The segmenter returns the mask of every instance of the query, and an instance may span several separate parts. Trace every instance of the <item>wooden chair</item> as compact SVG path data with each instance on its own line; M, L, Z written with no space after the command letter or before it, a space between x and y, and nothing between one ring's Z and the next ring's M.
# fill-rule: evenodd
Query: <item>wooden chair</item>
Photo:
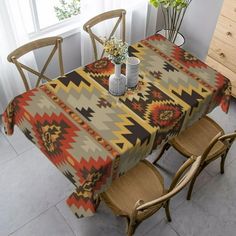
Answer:
M118 18L118 19L108 38L109 39L113 36L117 29L120 23L121 23L121 38L124 43L125 39L125 19L126 11L123 9L116 9L118 10L114 10L106 12L96 16L85 23L83 27L84 31L86 31L89 35L91 39L94 51L95 60L98 60L98 53L97 48L96 41L101 44L103 45L104 44L104 40L103 40L96 35L92 30L92 26L93 27L99 23L113 18ZM105 52L104 53L104 49L101 55L101 59L103 57Z
M182 189L183 189L196 173L201 163L201 156L188 159L181 167L176 174L169 189L165 191L164 187L163 178L156 168L152 164L145 160L141 161L140 163L125 174L113 182L110 188L105 192L101 194L101 199L103 199L107 205L111 208L115 215L118 215L126 218L128 223L127 234L129 236L133 235L136 228L141 222L152 215L162 207L164 207L168 221L171 221L169 209L169 204L170 198L177 194Z
M225 173L224 172L224 165L227 154L232 144L236 137L236 132L226 135L223 130L215 121L210 118L206 116L197 122L167 143L162 149L159 155L153 163L155 164L161 157L166 150L171 146L173 147L184 156L187 158L194 156L204 155L205 157L202 163L199 168L197 173L192 180L190 184L189 189L187 196L187 199L190 200L194 184L197 177L206 166L213 161L221 157L221 174Z
M7 58L9 62L11 62L15 64L20 74L27 92L30 88L30 87L27 81L26 76L23 70L23 69L29 72L30 72L38 77L36 84L37 88L40 84L41 80L44 79L48 81L52 80L49 78L44 74L52 58L57 50L58 50L58 56L60 71L60 75L64 77L64 70L63 66L62 53L61 44L63 40L61 37L60 37L54 36L56 37L51 37L39 39L28 43L18 48L9 54ZM36 49L43 48L41 47L52 46L50 45L54 46L42 69L41 72L36 71L33 69L25 65L18 61L19 58L32 51Z

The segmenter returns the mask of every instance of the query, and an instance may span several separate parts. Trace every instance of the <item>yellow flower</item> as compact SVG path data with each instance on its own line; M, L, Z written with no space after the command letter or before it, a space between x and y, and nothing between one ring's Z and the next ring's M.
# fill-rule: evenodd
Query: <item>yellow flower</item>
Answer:
M110 38L112 39L105 40L104 45L104 49L107 54L108 54L108 58L113 61L117 63L122 63L125 59L127 55L128 51L128 47L127 43L122 42L122 40L117 39L114 37Z

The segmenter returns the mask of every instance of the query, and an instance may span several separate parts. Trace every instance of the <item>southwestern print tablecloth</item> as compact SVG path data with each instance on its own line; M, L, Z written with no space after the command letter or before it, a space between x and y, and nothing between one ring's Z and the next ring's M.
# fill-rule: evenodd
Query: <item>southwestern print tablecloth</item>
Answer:
M139 82L136 89L127 91L126 95L119 97L114 97L108 93L108 82L109 76L114 70L113 64L105 58L69 73L64 77L55 80L18 96L9 104L3 116L6 133L11 135L15 124L24 132L25 136L35 144L46 156L76 187L76 191L68 198L67 203L78 217L93 215L96 209L96 196L107 189L113 180L135 165L161 143L176 135L184 129L219 105L226 111L229 105L230 81L187 52L171 43L158 34L135 44L130 47L130 56L136 56L141 60Z

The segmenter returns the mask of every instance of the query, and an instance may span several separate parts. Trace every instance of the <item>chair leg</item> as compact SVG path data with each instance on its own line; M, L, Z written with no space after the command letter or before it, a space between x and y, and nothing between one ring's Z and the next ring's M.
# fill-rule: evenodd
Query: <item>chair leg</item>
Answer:
M127 231L127 236L132 236L134 231L133 227L130 225L129 224Z
M225 162L227 154L227 151L225 154L221 156L221 162L220 166L221 174L224 174L224 170Z
M127 233L127 236L132 236L134 234L136 227L137 226L133 223L131 223L133 222L128 219L127 220L127 231L126 229Z
M196 180L197 176L195 175L190 184L189 189L187 195L187 200L190 200L191 198L193 187Z
M161 151L157 157L153 162L154 165L157 163L164 153L166 151L170 148L171 145L167 142L165 145L164 143L164 145L161 150Z
M170 203L169 199L165 204L164 206L166 215L168 221L171 222L172 221L169 208L169 201Z
M204 167L203 167L198 170L200 171L197 171L197 172L194 176L190 183L189 189L187 195L187 200L190 200L191 198L192 193L193 189L193 187L198 176L200 174Z

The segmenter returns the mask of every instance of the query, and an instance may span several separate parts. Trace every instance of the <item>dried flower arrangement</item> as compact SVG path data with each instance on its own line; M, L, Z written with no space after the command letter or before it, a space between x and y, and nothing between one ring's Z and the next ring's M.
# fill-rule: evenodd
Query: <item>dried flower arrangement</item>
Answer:
M110 38L112 39L106 39L104 43L104 49L105 51L108 55L108 57L113 63L118 64L122 64L126 59L128 55L128 44L125 42L124 42L121 40L114 37Z

